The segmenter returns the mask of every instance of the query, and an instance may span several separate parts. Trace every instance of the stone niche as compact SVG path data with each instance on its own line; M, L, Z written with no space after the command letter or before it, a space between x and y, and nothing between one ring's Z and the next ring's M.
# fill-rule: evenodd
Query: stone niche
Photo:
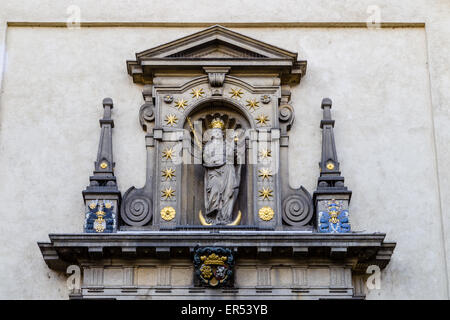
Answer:
M248 229L279 230L293 228L300 230L312 230L313 207L310 194L303 188L296 190L287 187L287 165L288 131L294 120L293 108L290 104L290 86L299 83L302 76L306 71L306 61L297 61L297 54L280 49L216 26L188 37L136 54L137 60L127 62L129 73L135 82L145 84L143 92L145 102L140 111L141 124L147 134L148 152L147 184L141 189L130 188L123 197L121 214L128 231L137 228L150 230L189 228L213 224L220 227L230 226ZM208 210L205 206L205 155L213 123L222 127L226 161L234 164L235 198L229 219L216 223L218 219L208 219ZM142 220L132 221L138 214ZM167 207L167 214L159 214Z
M322 106L324 117L320 125L323 133L322 159L317 189L312 196L304 187L290 188L288 181L289 130L295 123L290 88L298 84L306 71L307 62L298 60L298 55L218 26L213 27L136 54L136 60L127 61L128 73L136 84L143 84L143 102L138 115L145 137L147 154L146 183L142 188L131 187L122 194L117 188L112 150L113 102L110 98L103 100L104 116L100 121L101 131L98 155L90 185L83 192L86 209L85 233L79 234L49 234L50 242L38 244L49 268L61 271L74 264L81 267L83 276L81 288L71 293L72 298L118 298L185 299L226 298L245 299L364 298L364 278L367 267L373 265L384 269L390 259L396 243L384 243L385 234L357 233L351 232L349 220L350 191L346 188L340 172L333 132L334 122L331 118L331 100L323 99Z

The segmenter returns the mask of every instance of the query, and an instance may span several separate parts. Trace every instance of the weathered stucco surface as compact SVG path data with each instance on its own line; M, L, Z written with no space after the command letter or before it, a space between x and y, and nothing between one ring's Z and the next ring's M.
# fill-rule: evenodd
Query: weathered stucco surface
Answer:
M120 1L16 1L0 2L0 65L1 75L0 120L0 240L0 298L67 298L65 276L48 270L35 242L47 240L48 233L82 232L83 206L81 191L88 183L97 149L102 98L110 96L114 101L114 152L119 189L124 192L131 184L139 187L144 184L145 157L144 137L138 122L138 110L142 102L141 87L133 83L126 71L125 60L134 58L134 53L200 30L201 27L182 26L184 22L349 22L366 22L368 5L379 5L382 22L424 22L425 26L380 29L333 27L260 27L231 28L236 31L297 53L308 62L307 76L293 90L292 99L296 114L296 122L291 132L290 168L292 186L302 184L311 192L315 187L320 156L320 103L323 96L333 99L336 141L343 174L353 194L350 210L353 230L386 232L388 239L398 243L392 261L382 275L381 289L369 292L368 299L423 298L448 299L450 243L450 166L450 133L449 129L450 73L448 58L450 50L450 4L446 1L288 1L282 5L272 1L216 1L185 1L168 6L167 1ZM66 10L72 4L79 5L83 22L181 22L179 26L167 28L162 26L132 27L110 26L70 29L60 27L14 26L13 22L65 22L68 17Z

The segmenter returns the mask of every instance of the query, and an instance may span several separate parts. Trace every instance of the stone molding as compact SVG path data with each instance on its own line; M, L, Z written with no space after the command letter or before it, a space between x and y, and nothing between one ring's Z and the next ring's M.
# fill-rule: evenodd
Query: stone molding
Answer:
M252 74L269 72L279 74L282 84L299 84L301 77L306 74L307 61L297 61L297 54L246 36L223 27L219 25L215 25L206 29L142 52L136 53L136 60L127 60L127 70L135 83L152 84L155 74L168 73L191 72L203 73L205 68L229 68L229 75L247 73ZM211 77L215 85L220 86L221 78L216 75Z
M388 264L396 243L384 242L385 234L381 233L374 233L324 234L288 231L219 231L220 228L211 228L211 231L149 231L144 233L128 232L121 232L114 234L49 234L50 242L46 243L38 243L45 261L50 269L63 270L70 264L79 264L82 260L99 261L106 259L144 259L191 258L195 247L200 243L204 246L219 246L229 248L237 254L236 259L242 257L247 258L274 257L303 259L315 257L337 261L344 259L354 259L353 270L357 272L365 272L368 265L377 265L382 269Z

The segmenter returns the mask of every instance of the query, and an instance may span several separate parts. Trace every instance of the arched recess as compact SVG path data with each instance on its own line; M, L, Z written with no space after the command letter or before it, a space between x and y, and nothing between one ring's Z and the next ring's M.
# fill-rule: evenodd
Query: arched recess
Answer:
M248 147L248 140L253 124L247 111L238 102L222 97L211 97L198 102L187 110L183 127L185 134L183 145L182 190L181 205L187 210L183 210L180 223L184 225L202 225L198 216L199 211L205 212L204 193L204 180L205 170L202 164L202 148L209 139L208 131L212 119L219 117L225 124L224 134L226 143L232 143L238 151L239 157L228 160L236 164L236 169L240 164L240 178L239 193L233 211L233 221L241 210L242 217L239 225L254 225L252 209L247 200L252 197L254 169L249 160Z

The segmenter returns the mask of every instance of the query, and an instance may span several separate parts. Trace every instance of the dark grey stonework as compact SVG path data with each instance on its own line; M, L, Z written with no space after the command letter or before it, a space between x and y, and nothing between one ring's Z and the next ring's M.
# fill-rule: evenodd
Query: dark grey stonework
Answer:
M85 203L86 213L84 231L89 233L90 232L105 233L116 232L118 228L118 207L120 202L121 194L117 187L116 178L114 175L114 166L112 144L112 130L114 127L114 122L111 117L113 102L111 98L105 98L103 101L104 114L100 122L101 131L97 156L93 176L90 177L90 184L82 193Z
M95 169L89 186L83 192L86 210L84 234L50 234L50 243L38 243L44 258L50 268L63 271L70 263L81 266L84 273L84 282L80 297L87 298L205 298L259 299L263 298L296 299L302 296L316 299L321 297L350 298L363 296L353 283L358 277L359 289L367 267L372 264L384 268L390 260L395 244L384 242L385 235L377 233L351 233L349 219L349 204L351 193L345 186L337 156L331 113L331 100L323 99L321 174L313 196L302 186L296 189L289 186L289 131L296 123L290 86L298 85L306 72L307 61L298 60L297 54L248 37L219 26L213 27L136 54L136 61L127 61L128 72L135 83L143 84L144 102L139 111L138 120L144 131L147 156L145 185L141 188L129 187L122 197L116 183L112 150L112 99L103 100L104 116L100 121L101 135ZM226 142L222 144L225 160L208 166L220 148L214 149L214 155L204 155L211 137L210 129L220 132ZM194 254L197 249L209 247L208 257ZM218 198L206 198L216 188ZM224 288L214 289L222 281L226 284ZM228 167L230 156L234 162ZM209 257L214 251L219 255ZM199 287L201 280L206 287Z
M49 234L50 243L38 243L46 263L53 269L64 270L69 264L78 264L84 260L100 261L104 259L118 259L129 258L136 259L193 258L194 251L197 245L228 248L234 252L237 260L241 258L265 259L270 257L304 259L315 257L322 257L331 263L340 259L356 259L353 269L356 272L364 272L368 265L378 265L381 269L388 265L396 243L384 242L385 234L379 233L368 234L362 233L334 234L307 233L298 231L217 231L212 233L208 231L149 231L141 234L123 232L112 234Z
M349 205L352 192L344 184L344 178L341 174L337 154L333 128L334 128L335 121L331 117L331 111L332 101L328 98L323 98L321 106L323 113L323 118L320 124L322 131L322 153L321 162L319 163L320 171L317 188L313 195L316 211L317 231L324 233L343 233L350 232L349 213Z
M344 186L344 178L341 174L336 149L334 134L333 130L335 122L331 117L332 100L328 98L324 98L321 105L323 112L323 119L320 124L320 128L322 128L322 153L321 162L319 163L320 171L320 176L318 180L317 190L315 191L314 195L331 194L344 194L348 195L350 200L352 192Z

